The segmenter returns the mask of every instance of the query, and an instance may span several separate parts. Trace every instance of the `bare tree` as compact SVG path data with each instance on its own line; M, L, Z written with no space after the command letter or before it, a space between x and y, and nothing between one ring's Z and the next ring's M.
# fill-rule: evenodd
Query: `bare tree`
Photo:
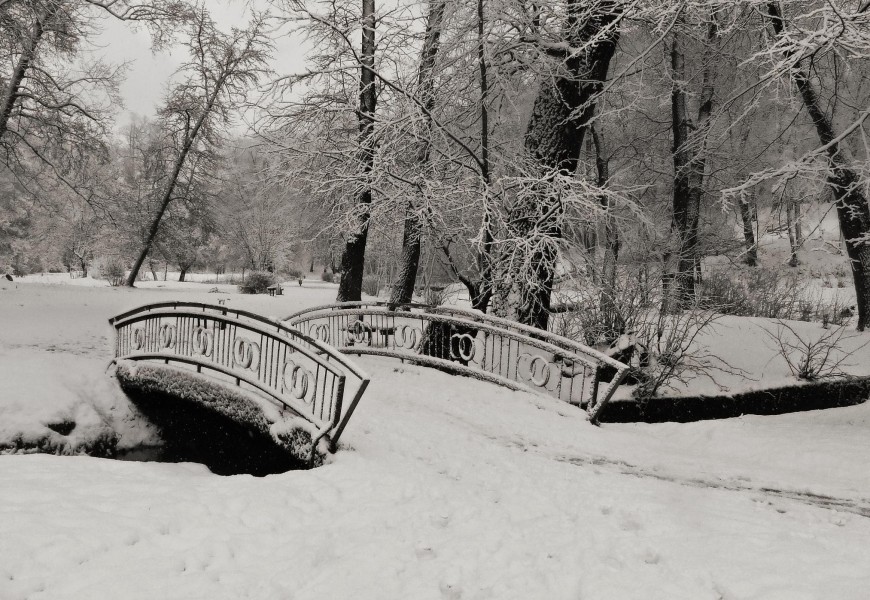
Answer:
M358 122L359 133L358 140L359 167L361 174L359 188L356 193L356 229L347 233L341 260L341 268L342 274L337 296L337 302L360 301L362 287L366 246L370 219L369 206L372 201L372 189L370 183L366 180L373 170L375 151L375 114L377 103L377 90L375 84L375 34L376 20L374 0L362 0L362 12L361 16L362 38L359 60L360 72Z
M572 177L576 171L584 137L595 110L596 97L602 90L618 39L622 4L608 0L585 3L576 0L566 0L566 17L559 42L546 45L546 51L560 60L559 69L554 76L545 78L535 100L524 140L526 150L539 167L538 180L532 184L533 188L513 207L509 221L514 237L531 240L526 272L514 273L507 305L510 316L518 321L543 329L547 329L558 251L557 242L562 236L561 216L566 212L563 200L551 184L557 177Z
M174 145L172 165L160 195L156 213L152 217L139 254L127 278L126 285L132 287L157 235L163 217L171 203L180 197L178 191L186 188L182 177L186 168L192 177L193 169L190 163L213 158L219 143L220 128L231 121L233 108L244 104L249 87L264 73L269 47L264 31L264 17L256 17L245 30L234 29L229 35L219 32L205 10L200 10L193 19L190 36L186 43L191 54L191 61L181 68L182 73L188 75L189 79L175 87L170 93L162 113Z
M81 56L81 46L95 34L97 20L103 15L135 23L143 23L151 29L155 45L163 44L175 23L189 11L183 1L157 0L141 3L124 0L30 0L3 2L0 6L0 52L9 70L2 73L2 90L0 94L0 143L3 161L21 177L33 168L29 161L34 158L45 167L44 172L30 176L33 182L48 175L70 184L69 171L84 154L102 151L105 155L104 142L111 126L111 112L121 103L116 91L124 68L97 61L86 62Z
M870 227L870 206L864 193L860 175L850 166L847 149L842 144L844 134L836 132L832 122L823 109L819 92L804 64L806 50L796 41L790 37L780 2L769 2L766 7L767 15L777 42L777 49L785 55L787 63L787 72L792 80L811 119L828 162L827 182L832 190L842 233L845 240L847 254L850 260L857 299L858 315L857 329L863 332L870 319ZM842 14L843 37L854 31L860 40L865 37L861 29L863 25L863 14L869 6L865 3L851 14Z
M432 114L435 105L434 82L434 75L435 62L439 51L446 4L446 0L429 0L425 37L420 59L417 86L418 101L422 112L421 118L423 125L415 153L415 159L422 175L430 169L432 125ZM419 267L423 230L422 218L420 214L421 207L426 205L422 202L414 202L414 195L410 195L405 210L405 215L399 273L392 289L390 301L397 304L411 302ZM416 186L418 195L424 193L419 181Z

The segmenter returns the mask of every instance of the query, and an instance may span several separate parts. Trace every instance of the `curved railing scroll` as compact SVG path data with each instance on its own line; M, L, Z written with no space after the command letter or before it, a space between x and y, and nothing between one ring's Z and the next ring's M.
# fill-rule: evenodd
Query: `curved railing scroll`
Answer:
M512 321L458 308L415 304L396 305L384 302L350 302L313 307L293 314L281 320L290 327L326 343L345 353L390 356L489 381L513 389L530 389L586 408L592 421L596 422L600 410L611 398L628 370L628 366L600 352L569 339Z
M271 400L280 408L289 411L313 424L319 431L313 442L328 435L332 451L369 383L369 376L345 356L323 342L294 329L247 311L199 303L169 302L142 306L109 319L115 330L115 360L154 361L190 366L200 373L208 374L226 383L249 388Z

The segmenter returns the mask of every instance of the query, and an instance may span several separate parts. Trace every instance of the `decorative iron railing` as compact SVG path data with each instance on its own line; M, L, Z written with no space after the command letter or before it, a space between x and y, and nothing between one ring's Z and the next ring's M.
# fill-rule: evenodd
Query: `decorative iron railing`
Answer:
M383 302L352 302L313 307L290 315L282 321L290 327L326 343L345 353L390 356L489 381L513 389L531 389L586 408L594 423L601 409L611 398L626 373L628 366L584 345L551 333L503 319L457 308L414 304L395 305Z
M301 332L250 312L199 303L170 302L143 306L114 317L109 321L115 327L115 360L155 361L184 365L223 381L264 395L278 406L312 423L319 433L314 442L329 434L333 450L355 408L369 383L369 376L345 356L328 345ZM348 403L345 394L352 394Z

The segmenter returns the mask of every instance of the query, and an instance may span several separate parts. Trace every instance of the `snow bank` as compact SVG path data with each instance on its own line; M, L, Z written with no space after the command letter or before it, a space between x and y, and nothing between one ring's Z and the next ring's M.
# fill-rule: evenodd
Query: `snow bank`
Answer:
M91 454L101 456L112 456L118 451L138 446L160 443L155 430L145 421L118 388L116 383L103 373L104 363L77 356L64 354L49 354L19 349L14 352L0 348L0 363L5 367L14 365L14 377L4 376L0 405L0 453L37 451L55 454Z

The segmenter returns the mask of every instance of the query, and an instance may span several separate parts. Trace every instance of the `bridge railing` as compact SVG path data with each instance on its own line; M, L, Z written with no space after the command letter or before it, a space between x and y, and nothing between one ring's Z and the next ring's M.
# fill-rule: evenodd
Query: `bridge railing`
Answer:
M169 302L143 306L113 317L110 322L115 328L115 360L153 361L187 365L197 371L264 395L278 406L312 423L320 433L318 438L329 434L333 449L369 382L369 376L345 356L328 345L301 332L251 312L200 303Z
M397 305L384 302L351 302L318 306L295 313L282 320L288 326L349 354L390 356L489 381L513 389L530 389L586 408L593 423L601 409L612 397L628 369L627 365L584 345L548 332L477 312L449 307L414 304Z

